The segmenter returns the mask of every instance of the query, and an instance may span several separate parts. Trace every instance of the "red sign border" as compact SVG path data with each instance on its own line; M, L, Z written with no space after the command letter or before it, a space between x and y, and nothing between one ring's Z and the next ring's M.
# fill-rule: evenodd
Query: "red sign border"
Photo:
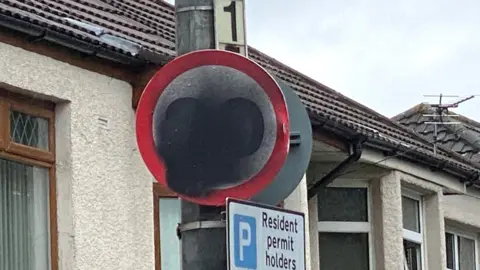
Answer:
M157 181L162 185L168 187L166 179L166 169L164 163L155 150L153 134L153 116L156 104L164 89L177 77L188 70L207 65L220 65L236 69L248 75L262 87L271 101L275 113L277 125L277 138L271 155L262 169L250 180L240 185L230 188L212 191L208 196L199 198L186 196L182 194L176 194L182 199L203 205L220 206L225 205L227 197L231 197L239 199L248 200L263 189L268 187L283 166L289 150L289 122L287 105L280 87L269 73L259 65L247 58L235 53L221 50L198 50L178 57L168 63L155 74L145 88L139 101L136 114L136 132L138 149L147 167Z

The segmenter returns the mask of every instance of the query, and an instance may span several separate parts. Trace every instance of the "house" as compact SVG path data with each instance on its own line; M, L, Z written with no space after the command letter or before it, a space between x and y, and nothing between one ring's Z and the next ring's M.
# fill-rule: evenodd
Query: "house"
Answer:
M175 227L179 219L179 202L172 193L157 185L140 158L134 134L135 109L143 88L153 73L175 56L174 8L161 0L97 0L3 0L0 6L0 269L167 269L178 270L179 256ZM306 178L284 203L284 207L304 212L308 218L307 249L307 269L456 269L478 269L478 245L480 194L478 183L480 165L467 157L441 145L434 154L431 141L394 120L388 118L350 99L251 47L248 56L293 88L307 107L314 132L314 146L311 164Z

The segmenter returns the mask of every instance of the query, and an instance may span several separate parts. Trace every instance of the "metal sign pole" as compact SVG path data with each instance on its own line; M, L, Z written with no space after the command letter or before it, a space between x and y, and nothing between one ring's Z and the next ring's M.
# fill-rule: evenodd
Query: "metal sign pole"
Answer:
M226 238L225 223L222 215L223 207L215 207L203 206L182 200L181 207L181 224L178 231L181 244L182 270L225 270L227 266L226 255ZM192 51L204 49L215 49L216 45L215 36L213 0L175 0L176 16L176 46L178 55L182 55Z

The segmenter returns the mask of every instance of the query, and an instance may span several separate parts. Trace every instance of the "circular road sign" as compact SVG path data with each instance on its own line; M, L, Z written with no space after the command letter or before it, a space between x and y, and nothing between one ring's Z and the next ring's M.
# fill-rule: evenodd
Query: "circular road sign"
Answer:
M155 74L144 90L138 105L136 119L136 131L138 148L146 165L157 181L176 193L183 199L202 205L224 205L227 197L242 199L249 199L270 185L284 164L289 151L289 116L284 95L274 78L259 65L245 57L235 53L219 50L199 50L175 58Z

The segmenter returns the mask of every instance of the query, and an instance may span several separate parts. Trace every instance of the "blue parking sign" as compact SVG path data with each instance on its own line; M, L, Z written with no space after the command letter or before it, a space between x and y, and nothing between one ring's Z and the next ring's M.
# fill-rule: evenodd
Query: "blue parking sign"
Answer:
M234 236L233 234L234 246L234 265L237 267L249 269L253 270L257 269L257 261L256 224L256 220L254 217L236 214L233 216Z
M227 198L226 212L227 216L226 222L227 228L227 261L228 265L227 270L284 270L288 269L293 270L306 270L305 237L305 215L300 212L296 212L258 203L232 198Z

